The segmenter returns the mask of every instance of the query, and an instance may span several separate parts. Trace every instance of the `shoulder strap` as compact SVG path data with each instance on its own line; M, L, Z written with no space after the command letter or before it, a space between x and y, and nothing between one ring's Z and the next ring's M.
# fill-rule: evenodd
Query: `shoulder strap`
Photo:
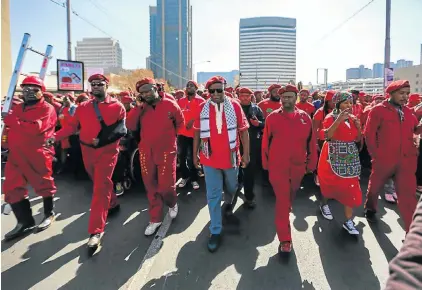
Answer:
M99 122L103 122L103 118L101 114L99 109L98 104L96 101L93 101L93 105L97 118Z

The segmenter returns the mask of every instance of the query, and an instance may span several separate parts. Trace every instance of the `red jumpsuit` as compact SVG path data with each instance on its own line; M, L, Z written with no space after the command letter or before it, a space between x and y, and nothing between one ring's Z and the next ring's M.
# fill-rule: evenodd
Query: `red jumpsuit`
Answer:
M59 114L59 119L61 127L66 127L73 117L69 112L70 108L69 107L65 107L62 111L60 115ZM66 138L61 141L61 147L62 149L66 149L70 148L69 138Z
M308 115L312 117L315 112L315 107L310 103L306 101L304 102L300 102L296 104L296 107L301 110L302 110L309 114Z
M267 117L262 142L262 158L263 168L269 170L269 178L276 196L275 223L278 237L280 242L291 241L291 235L289 217L290 210L296 191L300 188L301 181L306 172L315 170L317 159L317 152L315 135L312 129L312 121L308 114L300 110L295 109L293 113L284 112L283 109L278 109Z
M328 154L329 147L327 142L324 143L320 156L318 164L318 174L321 192L324 197L328 199L334 199L346 206L351 207L357 207L361 205L362 201L362 194L358 176L355 177L345 178L338 175L333 171L329 161L329 152ZM353 122L345 123L347 122L342 122L337 128L331 140L349 142L356 142L358 135L358 130ZM335 121L332 114L328 114L323 123L323 129L328 130Z
M108 213L108 209L113 207L117 202L117 197L113 189L112 175L117 161L119 140L97 149L81 144L82 154L83 159L86 170L93 182L93 192L88 230L89 234L96 234L104 232L104 228L106 223ZM93 104L95 100L91 100L81 103L76 110L74 116L67 125L56 133L56 140L59 141L77 132L80 126L80 131L79 135L81 143L91 144L93 139L97 137L101 129L101 125L97 118ZM126 112L123 106L120 102L108 95L103 102L97 104L106 125L109 126L126 117Z
M276 110L282 107L282 105L281 101L274 101L269 98L267 99L265 99L258 104L258 105L261 109L263 111L264 117L265 118L267 118L268 115L275 110Z
M28 196L27 182L33 187L36 194L43 197L48 197L53 196L56 192L56 188L52 174L52 164L54 153L54 148L44 146L46 140L53 136L57 119L56 113L53 106L49 104L42 98L39 102L34 105L25 107L24 103L14 105L13 110L4 119L5 126L10 128L8 135L9 151L8 161L5 167L5 179L3 185L3 192L7 203L13 204L22 200Z
M411 110L404 105L402 109L404 116L402 122L396 108L386 100L372 108L369 115L365 130L365 135L367 147L372 159L372 170L369 182L365 205L365 209L375 212L377 211L378 193L382 191L385 184L389 178L393 177L398 197L398 206L405 225L406 233L409 229L417 202L415 195L416 189L416 179L415 175L417 163L417 158L418 150L413 142L413 138L418 122Z
M135 131L140 128L140 139L139 148L142 178L146 189L149 202L149 206L150 222L157 223L162 221L162 217L163 203L170 207L174 207L177 200L177 196L175 188L176 176L176 136L179 129L185 126L183 114L177 103L166 98L162 98L154 107L145 104L137 107L129 112L127 120L127 129Z

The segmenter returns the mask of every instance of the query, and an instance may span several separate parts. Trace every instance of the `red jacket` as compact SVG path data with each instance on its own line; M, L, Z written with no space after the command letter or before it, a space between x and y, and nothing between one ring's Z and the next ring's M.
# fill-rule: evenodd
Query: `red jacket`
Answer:
M53 106L48 103L42 98L39 102L31 106L25 106L24 102L13 106L13 111L10 111L4 120L5 126L9 127L8 138L8 143L11 150L17 149L21 152L29 152L36 151L39 149L50 151L54 150L53 147L45 147L44 144L47 139L53 136L57 120L57 116Z
M264 115L264 118L268 118L266 117L272 112L282 107L282 105L281 101L277 102L272 100L269 98L270 99L266 99L260 102L258 105L261 109Z
M262 143L262 161L264 169L273 170L279 170L283 172L289 172L290 167L295 166L303 166L304 174L306 169L309 171L315 170L317 162L317 154L316 139L312 127L312 121L309 115L303 111L295 109L294 113L286 113L282 109L278 109L269 115L266 120Z
M177 103L166 98L164 98L156 104L155 109L149 105L144 104L131 110L128 115L126 124L128 129L132 131L137 131L140 127L140 139L139 148L142 148L146 150L156 150L159 152L168 152L176 150L176 137L179 129L185 126L184 118L181 110Z
M399 114L396 108L386 100L377 105L370 110L364 133L368 150L371 156L380 160L387 161L397 161L404 157L417 157L417 149L413 141L413 135L416 131L418 122L411 110L405 106L401 107L404 114L404 120L400 122Z

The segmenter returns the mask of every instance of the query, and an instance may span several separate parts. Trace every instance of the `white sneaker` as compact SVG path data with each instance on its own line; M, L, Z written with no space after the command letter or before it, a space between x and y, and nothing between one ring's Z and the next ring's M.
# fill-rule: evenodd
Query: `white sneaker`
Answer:
M169 208L169 215L172 219L176 218L176 217L178 213L178 205L177 202L173 208Z
M343 228L351 235L359 235L359 231L355 228L354 222L350 219L348 220L343 224Z
M3 210L3 214L5 215L9 215L12 211L12 206L11 208L10 204L6 203L4 206Z
M192 186L194 190L198 190L200 187L198 183L199 182L193 181L192 184Z
M324 218L328 220L333 220L333 217L329 207L327 203L326 205L324 205L320 206L320 210Z
M189 178L185 179L182 178L178 185L179 188L183 188L187 185L188 179Z
M154 234L161 225L162 224L161 222L157 223L154 223L150 222L146 228L145 232L145 236L150 236Z

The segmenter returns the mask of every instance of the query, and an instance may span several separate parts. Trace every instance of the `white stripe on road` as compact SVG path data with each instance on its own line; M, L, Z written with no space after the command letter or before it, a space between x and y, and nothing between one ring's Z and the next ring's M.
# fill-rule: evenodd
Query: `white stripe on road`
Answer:
M123 285L120 289L138 289L142 288L145 284L154 263L156 255L162 247L163 241L170 226L172 222L172 220L167 212L162 224L159 229L145 255L136 273L132 277L128 284Z

